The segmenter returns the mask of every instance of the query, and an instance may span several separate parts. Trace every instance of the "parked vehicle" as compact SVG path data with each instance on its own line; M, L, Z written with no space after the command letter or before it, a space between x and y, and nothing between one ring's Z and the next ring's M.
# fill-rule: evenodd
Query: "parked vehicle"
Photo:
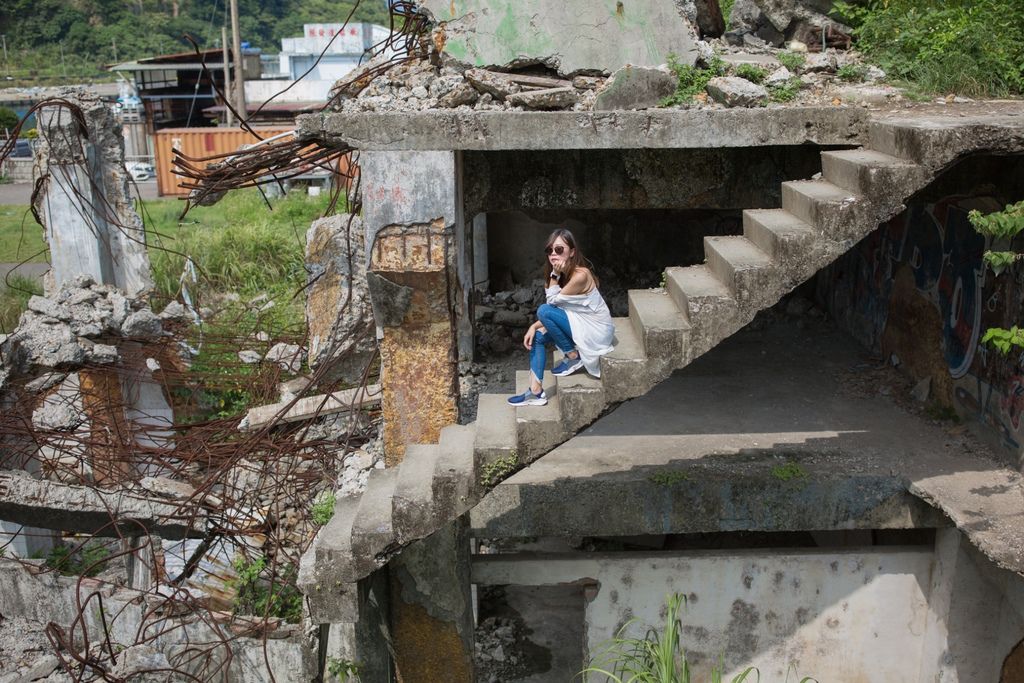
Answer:
M135 181L144 181L149 180L155 177L155 169L153 165L145 162L135 161L130 161L125 164L126 169Z

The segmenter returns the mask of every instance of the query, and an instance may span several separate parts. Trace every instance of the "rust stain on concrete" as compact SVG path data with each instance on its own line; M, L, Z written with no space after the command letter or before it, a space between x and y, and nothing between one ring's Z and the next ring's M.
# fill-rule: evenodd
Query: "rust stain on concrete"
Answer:
M394 642L403 644L395 653L398 682L405 683L445 682L450 683L471 683L475 680L473 666L455 624L440 621L429 615L422 606L405 602L400 598L401 590L398 580L393 578L391 595L394 602L392 613L392 633Z

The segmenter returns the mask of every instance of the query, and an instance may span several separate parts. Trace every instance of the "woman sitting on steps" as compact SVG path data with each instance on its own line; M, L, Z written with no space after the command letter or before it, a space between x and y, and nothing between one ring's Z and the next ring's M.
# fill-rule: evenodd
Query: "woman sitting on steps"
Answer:
M546 289L547 303L540 306L537 312L537 319L527 331L523 340L524 347L530 351L531 385L524 393L509 398L508 402L514 406L529 405L546 405L548 401L542 383L547 356L547 345L553 343L565 356L551 371L556 376L567 376L582 368L595 377L600 377L600 357L613 349L614 328L609 310L598 290L598 280L591 270L582 264L589 263L578 248L574 237L568 229L556 229L547 240L545 272L550 271Z

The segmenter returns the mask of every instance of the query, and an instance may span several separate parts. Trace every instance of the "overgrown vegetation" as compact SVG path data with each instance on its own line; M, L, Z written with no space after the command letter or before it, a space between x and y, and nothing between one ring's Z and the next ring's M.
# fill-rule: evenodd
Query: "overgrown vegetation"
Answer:
M483 487L488 488L495 486L514 472L519 468L518 454L513 450L510 454L483 465L480 482Z
M330 491L323 491L311 507L311 520L318 525L322 526L328 523L333 516L336 500L335 494Z
M970 96L1001 96L1024 93L1024 15L1019 0L947 0L943 2L928 0L870 0L866 3L836 2L836 13L854 27L858 49L885 70L890 78L912 82L926 92L957 93Z
M781 84L769 86L768 89L770 97L774 102L789 102L796 98L802 88L802 84L799 78L794 77Z
M726 64L718 55L714 56L706 67L694 66L681 64L675 54L668 54L668 66L675 75L678 81L675 93L663 100L659 105L665 107L685 104L693 100L696 95L705 91L708 82L715 77L725 75L728 69Z
M15 84L91 78L112 79L112 74L103 69L106 64L159 54L193 50L182 34L192 35L203 48L219 47L221 25L226 23L226 3L219 0L91 0L87 2L60 0L5 0L0 6L0 23L6 36L9 70ZM241 39L272 54L280 50L280 38L302 35L303 23L344 21L358 0L239 0ZM379 0L359 0L353 20L389 25L387 4Z
M984 215L979 210L972 210L967 217L975 230L987 238L990 244L1009 245L1015 237L1024 231L1024 200L1015 204L1006 205L1003 210ZM1005 356L1014 347L1024 349L1024 330L1013 324L1009 329L1001 328L989 328L981 338L982 343L989 344ZM1024 255L1018 252L1009 250L998 251L988 250L983 254L983 260L997 276L1017 263Z
M62 543L55 545L45 557L46 565L64 575L93 577L102 571L111 553L102 542L90 541L80 547Z
M837 69L836 76L841 80L847 82L856 83L863 82L867 75L867 67L860 64L847 64Z
M605 680L615 683L690 683L692 675L682 640L683 628L680 614L687 600L684 595L676 593L668 596L664 613L664 624L661 629L649 627L642 638L628 635L638 622L632 618L619 630L614 638L598 646L588 665L580 674L584 681ZM760 680L760 673L755 667L749 667L731 679L731 683L755 682ZM720 664L711 670L711 683L722 683L724 674L724 665ZM813 678L805 677L799 683L816 683Z
M231 583L235 593L232 606L234 614L281 618L290 623L297 623L301 620L303 596L296 586L297 570L293 564L278 568L272 583L270 579L270 571L266 558L262 556L254 560L250 561L243 557L236 558L233 564L237 576Z

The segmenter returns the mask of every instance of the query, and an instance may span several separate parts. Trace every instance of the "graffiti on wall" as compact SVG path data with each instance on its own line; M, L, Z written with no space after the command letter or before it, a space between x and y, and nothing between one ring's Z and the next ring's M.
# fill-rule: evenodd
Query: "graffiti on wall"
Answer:
M1010 327L1024 316L1024 286L1008 273L995 278L984 266L985 239L974 231L968 220L968 211L976 208L984 212L1001 209L1003 205L988 197L950 196L934 203L918 203L880 227L833 264L818 281L818 295L840 325L885 359L893 357L916 378L932 377L932 399L955 409L963 418L979 420L991 428L1003 446L1017 452L1024 441L1024 354L1003 356L979 343L985 330L994 326Z

